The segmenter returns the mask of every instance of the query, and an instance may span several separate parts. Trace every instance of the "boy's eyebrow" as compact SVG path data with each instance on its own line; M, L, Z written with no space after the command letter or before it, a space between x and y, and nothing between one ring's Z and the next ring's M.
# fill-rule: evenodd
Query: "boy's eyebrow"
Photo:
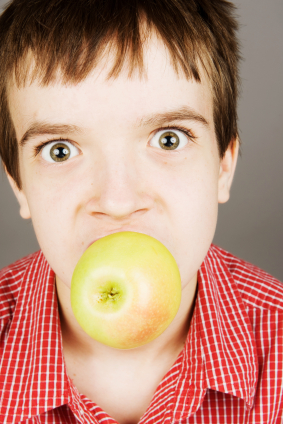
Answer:
M147 126L152 125L157 126L161 126L168 122L174 121L187 120L196 121L201 123L206 126L210 126L208 122L203 116L199 114L188 106L182 106L180 108L162 113L154 113L144 117L139 120L138 126Z
M161 126L166 123L174 121L187 120L196 121L201 123L206 126L209 125L207 120L203 116L199 114L195 111L187 106L183 106L175 110L168 111L161 113L153 113L147 116L143 117L138 120L138 126ZM77 134L82 132L81 128L75 125L61 124L52 124L44 122L33 122L26 132L24 134L19 143L22 148L30 138L41 135L54 134L54 135L62 133L67 134Z
M40 122L34 121L28 129L24 134L19 143L22 148L25 145L29 139L35 136L51 134L55 134L54 135L62 133L67 134L77 134L82 132L81 128L75 125L59 124L51 124L44 122Z

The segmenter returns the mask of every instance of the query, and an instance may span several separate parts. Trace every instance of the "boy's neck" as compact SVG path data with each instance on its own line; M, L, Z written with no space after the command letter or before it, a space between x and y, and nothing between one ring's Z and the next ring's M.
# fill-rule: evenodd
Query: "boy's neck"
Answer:
M193 312L197 286L197 275L183 288L181 304L178 313L167 329L157 338L151 342L138 348L127 350L115 349L100 343L92 339L81 329L72 312L70 301L70 291L67 286L58 279L56 279L63 343L63 351L68 374L79 392L97 404L114 419L121 424L137 424L147 409L159 384L177 359L185 344Z

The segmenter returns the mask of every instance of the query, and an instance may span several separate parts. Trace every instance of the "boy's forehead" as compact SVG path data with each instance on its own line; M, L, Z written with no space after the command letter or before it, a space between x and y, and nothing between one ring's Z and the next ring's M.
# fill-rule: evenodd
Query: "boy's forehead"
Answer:
M109 113L113 112L111 104L117 105L114 110L118 116L123 108L138 122L144 117L143 121L150 119L150 113L154 114L164 110L181 109L185 107L194 110L196 114L205 114L207 121L212 113L212 95L209 83L204 71L201 72L201 83L186 77L182 72L177 73L169 53L161 40L153 36L147 43L144 52L144 71L141 75L138 70L129 76L127 59L117 77L108 78L112 66L115 59L111 52L107 52L100 62L85 79L77 83L65 81L59 70L56 79L45 86L39 78L20 87L12 80L9 86L9 100L12 119L16 116L22 115L31 119L48 119L48 116L44 116L49 108L51 114L55 110L61 109L62 117L72 110L75 115L83 109L83 105L75 103L80 99L95 107L99 107L98 114L105 113L104 105L110 106ZM28 57L28 63L32 70L36 66L35 61ZM25 113L21 110L25 104Z
M99 80L100 83L114 84L116 80L134 80L142 83L155 78L165 80L169 78L178 80L178 79L190 81L193 77L185 73L178 60L174 59L172 55L156 31L152 28L150 32L144 40L142 50L142 59L140 63L132 57L130 51L126 53L122 60L122 64L121 69L116 73L112 71L117 63L117 53L115 45L115 39L111 40L105 47L103 51L99 51L96 59L93 64L92 70L84 77L75 81L64 72L59 64L54 67L54 71L47 79L47 70L52 69L52 64L47 63L45 57L42 58L34 55L30 49L24 57L20 58L17 66L16 77L14 73L8 82L8 87L27 87L34 83L41 86L50 85L62 85L71 86L79 84L89 77ZM207 67L204 68L199 58L197 64L202 84L207 85L212 89L210 80L207 74Z

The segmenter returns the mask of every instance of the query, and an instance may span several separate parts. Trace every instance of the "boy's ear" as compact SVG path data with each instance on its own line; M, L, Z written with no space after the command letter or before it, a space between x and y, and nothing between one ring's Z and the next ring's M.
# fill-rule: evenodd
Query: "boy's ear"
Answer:
M218 185L218 203L224 203L228 201L230 196L230 190L232 183L236 167L239 149L239 142L238 138L232 141L229 146L220 162L219 178Z
M29 207L26 196L23 190L20 190L17 186L13 178L6 172L7 177L14 193L20 205L20 215L23 219L27 219L31 218L30 210Z

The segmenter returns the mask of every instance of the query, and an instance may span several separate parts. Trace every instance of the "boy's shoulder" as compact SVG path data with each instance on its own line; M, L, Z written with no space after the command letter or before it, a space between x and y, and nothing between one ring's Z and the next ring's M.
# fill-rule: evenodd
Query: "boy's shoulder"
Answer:
M274 310L283 312L283 283L258 267L246 261L241 259L221 248L212 244L211 248L223 264L223 261L237 286L243 300L247 307L265 310Z
M40 252L35 252L23 258L18 260L12 264L5 267L0 271L0 320L6 320L12 318L15 307L20 289L25 273L32 263L38 256Z

